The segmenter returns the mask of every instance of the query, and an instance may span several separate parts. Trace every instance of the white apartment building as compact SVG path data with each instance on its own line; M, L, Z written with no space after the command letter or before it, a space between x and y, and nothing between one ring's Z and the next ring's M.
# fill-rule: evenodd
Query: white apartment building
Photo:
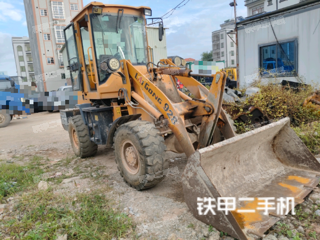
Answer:
M36 82L40 91L46 91L57 90L59 87L67 84L66 79L63 79L64 69L63 57L60 51L65 41L63 30L70 22L73 17L83 8L83 4L82 0L24 0L30 43L35 79Z
M247 15L248 17L262 13L265 11L265 1L267 0L245 0L245 5L247 8Z
M292 5L298 4L302 2L309 1L307 0L245 0L245 5L247 8L247 16L249 17L260 14L266 12L270 12L274 11L291 6Z
M264 4L264 8L266 12L276 11L277 10L288 7L292 5L298 4L302 2L304 2L307 0L265 0Z
M12 37L12 43L15 60L16 68L16 75L21 77L23 82L30 82L35 80L35 77L33 65L33 60L31 55L31 51L30 42L28 37Z
M222 61L226 64L225 65L226 68L235 67L237 66L236 47L236 35L234 32L235 27L234 20L235 19L230 19L232 20L227 20L222 24L220 25L221 29L213 32L212 37L213 61ZM242 17L238 17L238 21L243 18Z

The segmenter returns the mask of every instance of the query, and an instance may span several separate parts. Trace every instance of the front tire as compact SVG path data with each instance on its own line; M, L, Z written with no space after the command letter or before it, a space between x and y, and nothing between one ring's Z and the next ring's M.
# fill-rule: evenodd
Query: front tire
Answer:
M11 120L11 116L9 114L3 113L0 112L0 128L3 128L9 125Z
M169 163L165 158L165 150L166 148L163 137L159 135L159 131L155 128L154 124L144 121L137 120L122 125L118 128L115 134L114 141L115 159L118 166L118 169L125 182L130 186L138 190L143 190L151 188L158 184L164 179L166 171L169 167Z
M93 142L90 139L89 131L83 120L81 115L77 115L70 118L69 123L69 136L73 150L76 156L83 158L91 157L95 155L97 153L98 145Z

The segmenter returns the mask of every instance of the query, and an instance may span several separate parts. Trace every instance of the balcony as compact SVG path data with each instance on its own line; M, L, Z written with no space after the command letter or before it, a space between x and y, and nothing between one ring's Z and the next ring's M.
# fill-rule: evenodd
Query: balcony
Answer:
M220 36L213 36L212 39L213 42L220 42Z
M245 6L255 3L261 2L262 3L265 1L263 0L245 0L244 3L245 1Z
M34 71L33 67L31 68L30 66L28 69L29 74L30 73L34 73Z
M64 68L64 62L60 60L59 61L59 66L60 68Z

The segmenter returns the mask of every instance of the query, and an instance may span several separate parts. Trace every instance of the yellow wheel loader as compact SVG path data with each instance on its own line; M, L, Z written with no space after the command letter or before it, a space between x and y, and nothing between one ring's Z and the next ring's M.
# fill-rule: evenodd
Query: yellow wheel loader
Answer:
M320 165L289 126L289 120L285 119L236 137L233 125L222 108L222 98L227 75L222 71L214 75L210 91L193 78L190 70L167 59L155 63L151 62L148 48L146 28L146 17L152 16L150 7L134 7L118 5L106 5L95 1L85 6L64 30L73 90L81 92L80 101L76 109L61 111L61 120L64 127L69 133L71 144L76 155L83 158L97 154L97 145L114 146L116 162L120 173L126 183L137 190L142 190L154 187L165 178L169 165L164 156L165 150L186 154L188 162L182 177L183 189L185 200L190 210L196 218L238 239L245 240L259 237L279 219L279 214L274 211L265 216L263 211L248 213L238 210L245 209L253 210L260 205L258 199L251 202L247 198L290 197L296 199L295 204L301 203L306 196L317 186L320 173ZM248 201L238 202L235 208L229 212L219 211L199 215L199 199L226 197L246 198ZM176 89L178 80L190 91L191 97ZM161 19L152 18L153 23L159 23L159 41L163 36L163 24Z

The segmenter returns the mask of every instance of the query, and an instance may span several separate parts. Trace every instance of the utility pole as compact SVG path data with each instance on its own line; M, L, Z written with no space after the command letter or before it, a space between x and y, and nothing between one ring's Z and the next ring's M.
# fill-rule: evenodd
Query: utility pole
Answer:
M237 4L236 0L232 0L234 1L229 4L232 7L234 7L234 14L235 28L234 30L236 38L236 56L237 68L236 66L237 74L237 86L239 89L239 59L238 42L238 38L237 21L237 12L236 8Z
M236 53L237 69L236 67L237 71L237 86L239 89L239 57L238 53L239 55L238 46L238 38L237 21L237 14L236 7L237 5L236 0L234 0L234 11L235 23L235 27L236 43Z

